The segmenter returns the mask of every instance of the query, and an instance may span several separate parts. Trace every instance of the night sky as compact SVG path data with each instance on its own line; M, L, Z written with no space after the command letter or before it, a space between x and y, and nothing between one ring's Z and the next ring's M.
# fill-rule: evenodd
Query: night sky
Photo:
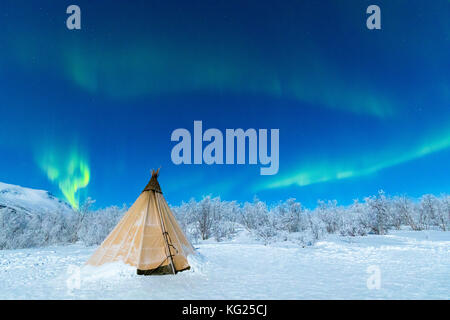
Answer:
M50 191L75 206L88 196L97 200L96 206L131 204L148 181L151 169L161 167L160 182L167 200L173 205L209 194L227 200L251 201L255 195L269 203L293 197L308 206L314 206L318 199L336 199L343 204L351 203L353 199L375 194L380 188L393 195L406 194L414 198L426 193L441 194L450 190L450 0L420 1L327 1L323 0L267 1L172 1L22 1L2 0L0 9L0 181ZM183 127L193 132L193 120L202 120L204 128L280 129L280 169L276 176L259 176L260 165L173 165L170 156L174 142L169 141L173 130ZM66 29L66 7L71 4L80 5L82 14L82 29L73 31ZM382 30L367 30L366 9L371 3L381 6Z

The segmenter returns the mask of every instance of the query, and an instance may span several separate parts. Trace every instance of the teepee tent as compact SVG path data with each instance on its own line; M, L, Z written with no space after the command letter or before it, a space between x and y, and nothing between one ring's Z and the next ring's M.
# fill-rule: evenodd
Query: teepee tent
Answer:
M155 274L173 274L190 268L188 263L187 256L194 253L194 249L183 233L163 196L157 179L159 172L159 168L156 172L152 170L152 177L145 188L132 206L88 261L87 264L96 266L115 261L122 261L137 268L137 273L146 275Z

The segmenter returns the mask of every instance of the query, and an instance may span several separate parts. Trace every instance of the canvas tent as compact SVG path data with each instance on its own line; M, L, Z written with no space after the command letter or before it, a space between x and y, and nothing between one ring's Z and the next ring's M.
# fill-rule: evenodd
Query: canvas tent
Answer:
M115 261L122 261L137 268L137 273L146 275L157 274L175 274L180 271L189 269L187 256L194 253L194 250L181 229L163 196L160 186L157 179L159 170L152 172L152 177L145 188L132 206L88 261L87 264L96 266Z

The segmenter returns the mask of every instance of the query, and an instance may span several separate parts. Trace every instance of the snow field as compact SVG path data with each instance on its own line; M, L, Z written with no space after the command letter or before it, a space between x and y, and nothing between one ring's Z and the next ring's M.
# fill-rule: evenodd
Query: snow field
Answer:
M134 268L120 263L96 267L84 266L85 262L96 248L79 245L59 246L43 248L0 251L0 299L450 299L450 233L438 231L396 231L384 236L371 235L364 237L330 237L311 247L304 248L289 242L280 242L265 246L255 241L244 231L232 241L219 243L207 240L195 246L199 254L190 258L191 270L174 275L148 277L137 276ZM366 269L371 266L380 270L380 289L368 289L367 281L371 275Z

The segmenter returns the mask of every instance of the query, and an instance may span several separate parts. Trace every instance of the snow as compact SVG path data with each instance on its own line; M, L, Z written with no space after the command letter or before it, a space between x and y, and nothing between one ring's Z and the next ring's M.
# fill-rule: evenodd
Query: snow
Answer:
M372 235L364 237L349 237L331 236L313 246L303 248L291 242L280 242L265 246L254 240L244 230L233 241L221 242L208 241L195 245L198 254L189 258L192 269L175 275L139 277L134 268L120 263L94 267L83 265L96 248L79 245L59 246L42 248L0 251L0 299L450 299L450 232L436 231L403 231L391 231L386 236ZM366 271L371 266L380 269L380 289L368 289L367 280L371 275Z
M4 183L0 181L0 208L3 206L11 208L19 212L23 211L27 213L40 212L55 212L59 211L63 212L71 210L70 206L66 203L60 200L47 191L28 188Z

